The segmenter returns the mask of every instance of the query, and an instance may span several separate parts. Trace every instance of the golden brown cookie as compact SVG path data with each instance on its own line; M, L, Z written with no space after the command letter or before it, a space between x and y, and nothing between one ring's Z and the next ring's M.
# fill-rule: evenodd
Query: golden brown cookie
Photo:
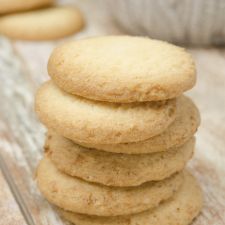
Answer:
M66 93L59 88L50 81L41 86L36 95L36 111L41 121L50 129L74 141L98 144L108 144L141 141L156 135L162 132L174 121L176 114L176 99L159 102L132 103L128 104L123 104L100 102L90 100Z
M49 60L48 66L48 70L51 77L57 85L67 92L91 99L112 102L130 102L155 101L169 99L179 96L185 91L193 87L196 81L195 66L191 55L182 48L176 46L165 42L142 37L126 36L102 36L75 41L63 44L54 50Z
M145 154L129 155L125 154L109 153L92 149L85 148L74 143L68 139L51 132L47 138L45 147L49 156L57 168L68 175L79 177L90 182L94 182L110 186L124 187L125 186L137 186L149 181L153 181L162 180L177 172L180 172L184 167L193 154L195 142L193 138L182 146L169 151L150 154Z
M156 208L142 212L138 214L129 215L125 216L109 217L89 216L70 212L60 209L60 212L64 218L77 225L158 225L189 225L193 220L199 213L202 207L203 201L202 191L194 178L189 174L185 174L185 181L180 190L175 194L173 198L162 203Z
M40 7L49 5L56 1L53 0L0 0L0 14L9 13L20 11L29 10Z
M176 117L173 123L163 132L158 135L151 138L143 141L130 143L110 144L93 144L81 142L77 142L78 144L89 148L93 148L103 150L109 152L117 153L134 154L151 153L170 150L172 148L176 148L181 146L191 138L197 130L197 129L200 124L200 116L199 112L197 108L190 98L185 96L181 96L177 101L177 110Z
M162 181L154 182L149 182L137 187L119 188L105 186L87 182L77 178L69 176L57 170L54 165L48 157L45 157L40 164L37 171L37 183L42 193L48 201L65 210L92 215L107 216L112 216L136 213L158 206L160 202L169 198L176 192L181 185L183 180L183 173L176 174Z
M55 7L43 8L31 11L17 13L6 15L0 17L0 34L5 35L12 39L33 40L48 40L61 38L72 34L78 31L83 27L84 23L83 18L79 10L75 8L71 7L61 6Z

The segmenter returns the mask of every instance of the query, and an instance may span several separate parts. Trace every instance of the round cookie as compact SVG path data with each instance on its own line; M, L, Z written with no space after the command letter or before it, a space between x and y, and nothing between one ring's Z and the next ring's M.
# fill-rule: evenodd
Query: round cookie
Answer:
M58 7L44 8L32 11L17 13L6 15L0 17L0 34L5 35L12 39L33 40L48 40L60 38L70 35L78 31L83 27L84 23L82 16L78 9L72 7L60 6Z
M109 144L140 141L149 138L158 134L165 130L174 120L176 115L176 99L169 100L158 102L132 103L128 104L121 104L101 102L97 102L66 93L59 88L50 81L41 86L36 95L36 111L41 121L49 128L62 135L74 141L98 144Z
M91 215L108 216L112 216L130 214L140 212L157 206L160 202L169 198L178 190L182 183L183 179L183 173L176 174L162 181L145 183L146 184L133 188L132 187L126 188L109 187L87 182L77 178L69 176L57 170L54 165L48 157L45 157L40 164L37 171L37 182L41 191L48 201L65 210Z
M64 218L73 223L77 225L157 225L155 224L164 225L189 225L193 220L199 213L202 207L203 201L202 191L194 178L189 174L185 174L185 181L180 190L175 194L173 198L160 204L157 208L136 214L126 216L108 217L91 216L74 213L58 209Z
M21 11L28 10L45 6L52 4L55 1L53 0L1 0L0 3L0 14L16 12L17 11Z
M191 55L181 48L165 42L142 37L126 36L105 36L91 38L70 42L56 48L51 55L48 64L48 70L49 74L56 84L65 91L74 94L91 99L110 102L119 102L123 103L149 101L156 101L174 98L180 95L185 91L193 87L196 81L196 75L195 66Z
M200 124L200 116L199 112L197 108L190 98L184 96L180 96L177 101L177 110L176 117L173 123L163 132L158 135L151 138L143 141L130 143L110 144L93 144L81 142L77 142L78 144L89 148L93 148L110 152L117 153L134 154L151 153L169 150L172 148L176 148L181 146L189 140L193 136L197 129Z
M113 186L120 187L137 186L149 181L153 181L162 180L183 169L187 162L193 156L194 146L194 137L181 147L173 150L151 154L143 154L133 155L109 153L85 148L74 143L68 139L62 137L54 133L50 133L47 139L45 147L47 153L57 168L61 171L69 175L81 178L90 182L94 182L109 186Z

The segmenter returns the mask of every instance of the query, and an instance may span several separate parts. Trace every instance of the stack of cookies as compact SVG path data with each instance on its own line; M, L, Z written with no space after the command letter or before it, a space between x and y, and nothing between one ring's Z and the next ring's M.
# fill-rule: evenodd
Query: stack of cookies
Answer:
M86 39L67 43L55 49L49 59L48 70L52 80L44 84L38 91L36 98L36 111L40 119L48 127L48 134L46 138L45 153L44 159L40 162L37 172L37 182L41 191L48 201L57 206L62 215L68 220L77 225L188 225L197 216L202 206L202 193L195 179L183 168L194 153L195 140L194 135L200 123L199 113L192 100L182 94L194 86L196 79L195 67L191 56L183 49L167 43L147 38L124 36L106 36Z
M5 35L9 37L9 38L27 40L48 40L60 38L70 35L80 30L84 26L84 21L80 11L76 8L65 6L53 6L54 0L0 0L0 35Z

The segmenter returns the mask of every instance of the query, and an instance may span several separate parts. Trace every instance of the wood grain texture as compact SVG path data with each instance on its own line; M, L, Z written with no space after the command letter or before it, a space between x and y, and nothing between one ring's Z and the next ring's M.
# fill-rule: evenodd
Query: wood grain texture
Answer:
M200 110L202 119L201 126L197 134L197 151L194 158L190 164L192 170L196 175L201 183L205 196L205 204L201 215L198 219L195 224L202 225L208 225L210 224L221 225L225 224L225 181L224 177L225 173L225 127L223 123L225 119L225 71L225 49L196 49L191 51L197 64L198 80L196 87L190 92L191 97L194 99Z
M1 136L0 146L1 168L3 172L7 173L8 183L10 183L13 195L20 205L21 211L29 225L38 224L42 225L43 224L62 224L58 216L45 201L44 201L36 187L34 179L35 170L37 163L40 159L42 150L44 130L37 121L33 109L33 99L35 82L29 78L29 74L25 72L19 59L15 54L10 43L5 39L0 39L0 46L1 50L0 59L0 75L1 85L0 100L1 104L0 117L0 138Z
M84 2L79 6L85 11L90 22L86 29L79 35L55 42L25 42L17 41L11 42L4 38L0 37L0 136L0 167L6 179L0 174L0 183L4 188L0 190L0 215L5 214L8 207L2 200L1 196L8 196L12 205L10 213L17 218L19 222L12 223L3 215L0 220L0 224L9 225L37 224L38 225L58 225L67 224L65 221L61 220L49 204L42 197L36 187L35 180L35 168L42 155L42 149L44 138L45 128L38 122L33 109L34 94L37 88L44 80L48 79L46 67L48 57L53 48L61 42L70 39L102 34L118 34L118 31L106 21L99 22L103 17L89 13L92 8ZM205 201L204 208L201 214L193 225L225 225L225 126L223 123L225 119L225 49L190 49L197 63L198 75L198 82L195 88L187 94L193 98L200 109L202 117L202 124L197 135L197 151L194 158L190 163L189 166L200 182L205 194ZM7 218L11 220L14 216Z
M25 225L27 224L19 208L19 206L14 198L14 197L11 192L10 188L3 175L1 171L0 173L0 185L1 189L0 194L0 218L4 218L4 220L2 219L0 219L0 225L6 225L4 224L11 225L17 225L15 224L21 225Z

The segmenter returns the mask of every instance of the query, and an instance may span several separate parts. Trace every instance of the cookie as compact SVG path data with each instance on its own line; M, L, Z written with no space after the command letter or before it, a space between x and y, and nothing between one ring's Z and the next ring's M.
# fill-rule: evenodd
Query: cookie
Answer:
M189 225L193 220L199 213L202 207L203 201L202 191L194 178L189 174L185 174L185 181L180 190L175 194L173 198L160 204L157 208L136 214L126 216L108 217L91 216L74 213L62 210L62 209L59 210L63 217L73 223L77 225L157 225L155 224L164 225Z
M0 3L0 14L16 12L17 11L21 11L28 10L45 6L52 4L55 1L53 0L30 0L26 1L22 0L1 0Z
M97 102L66 93L51 82L44 83L37 93L36 100L36 111L40 119L47 127L68 138L74 141L106 144L130 142L140 141L156 135L162 132L174 121L176 114L176 99L169 100L158 102L132 103L128 104L121 104L101 102Z
M80 145L85 147L98 149L103 150L109 152L117 153L134 154L151 153L169 150L172 148L176 148L181 146L189 140L193 136L197 129L200 124L200 116L199 112L197 108L190 98L183 96L179 97L177 101L177 110L176 117L173 123L163 132L158 135L146 140L138 142L128 143L123 143L112 145L114 144L93 144L81 142L76 142Z
M37 181L39 188L48 201L65 210L84 214L104 216L112 216L136 213L155 207L162 201L167 199L173 195L178 190L182 183L183 179L183 173L176 174L165 180L156 182L149 182L137 187L122 188L110 187L87 182L77 178L69 176L57 170L54 165L48 157L45 157L40 164L37 171Z
M162 180L183 169L187 162L193 156L194 146L194 137L181 147L173 150L151 154L143 154L133 155L110 153L85 148L74 143L68 139L51 132L48 137L45 145L46 151L53 162L58 169L67 174L81 178L90 182L100 183L109 186L115 186L119 187L130 186L137 186L148 181Z
M66 92L96 100L112 102L131 102L156 101L174 98L181 95L185 91L193 87L196 81L196 75L195 66L191 55L181 48L165 42L142 37L126 36L104 36L91 38L70 42L56 48L51 55L48 64L48 70L49 74L56 84Z
M23 12L6 15L0 17L0 34L5 35L12 39L33 40L48 40L60 38L70 35L80 30L83 26L84 22L81 13L76 8L59 6L59 7L44 8L32 11L27 12Z

